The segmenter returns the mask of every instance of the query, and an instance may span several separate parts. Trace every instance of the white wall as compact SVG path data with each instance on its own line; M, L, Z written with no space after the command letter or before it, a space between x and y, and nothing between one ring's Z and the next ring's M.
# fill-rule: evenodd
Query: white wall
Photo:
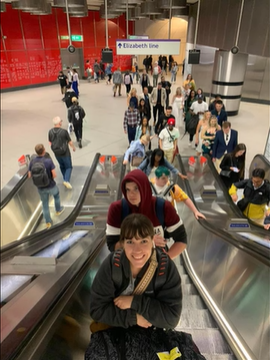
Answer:
M159 21L153 21L149 19L143 19L135 21L135 35L147 35L151 39L168 39L169 24L169 20ZM171 39L181 39L180 48L180 55L173 55L174 59L178 64L182 64L185 57L186 38L187 32L187 27L188 23L186 20L178 18L172 18L171 25ZM146 57L145 56L138 56L139 69L143 69L142 61ZM158 55L153 55L153 61L158 60ZM165 55L169 56L171 54L159 54L161 55Z

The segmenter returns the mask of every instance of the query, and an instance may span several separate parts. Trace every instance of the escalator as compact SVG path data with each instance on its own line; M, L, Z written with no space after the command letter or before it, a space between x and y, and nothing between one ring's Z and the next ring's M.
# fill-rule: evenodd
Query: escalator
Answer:
M249 177L250 179L252 175L252 171L256 168L260 168L265 170L265 179L267 179L270 183L270 163L268 159L263 155L259 154L257 154L253 159L250 165L249 170Z
M87 178L86 184L82 191L78 202L72 214L61 224L57 225L49 231L30 236L27 241L22 242L17 246L4 252L6 256L2 262L2 283L7 287L2 289L4 294L1 298L1 345L2 359L10 359L14 357L19 348L32 336L34 329L38 326L44 315L48 314L55 303L61 297L72 280L74 280L83 267L84 263L95 258L104 241L106 219L109 204L122 196L120 186L125 170L122 165L122 157L118 157L116 162L100 165L100 155L97 154ZM9 290L11 285L13 289Z
M24 166L1 191L2 200L1 205L1 223L6 225L1 227L1 247L5 246L16 240L20 240L29 235L45 229L45 224L43 220L42 210L42 206L38 192L31 179L27 178L27 172L28 168ZM77 202L87 177L90 167L74 166L72 176L74 185L72 191L65 189L62 183L58 184L60 192L61 203L65 208L64 213L59 217L55 215L54 202L52 198L49 204L50 211L54 226L59 223L69 216ZM57 180L62 178L61 172L57 169Z
M181 203L176 206L179 213L184 222L188 235L188 247L180 259L175 260L182 279L183 298L183 312L177 329L185 331L192 334L195 341L207 360L233 360L237 359L256 360L268 360L269 314L269 251L262 254L257 251L256 244L247 247L245 242L240 243L229 233L221 232L215 228L207 221L196 221L186 206ZM108 250L104 244L104 223L106 219L106 212L101 215L99 207L96 203L92 210L100 219L99 225L95 228L102 230L95 242L100 243L97 251L91 256L87 255L87 259L84 264L70 280L64 291L59 295L50 308L40 317L29 336L12 352L12 359L72 360L83 359L90 337L89 325L91 321L89 314L89 304L90 288L94 277L100 265L108 254ZM66 260L72 250L65 255L64 263ZM79 247L78 243L73 252ZM117 198L121 197L120 191ZM10 357L3 357L4 360Z
M261 226L246 218L233 202L227 190L216 171L209 157L207 163L201 166L199 160L191 166L189 163L189 157L182 157L178 156L178 167L183 174L188 174L189 181L183 185L191 199L193 199L205 216L212 227L217 229L225 235L229 232L236 242L244 243L252 248L257 247L257 251L264 254L266 248L270 248L270 233ZM205 189L211 189L213 192L212 196L203 196Z

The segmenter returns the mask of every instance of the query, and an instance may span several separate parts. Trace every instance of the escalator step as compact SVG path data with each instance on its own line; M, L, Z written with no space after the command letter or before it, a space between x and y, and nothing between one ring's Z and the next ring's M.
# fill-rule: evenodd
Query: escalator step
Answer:
M190 277L186 274L182 274L181 276L181 280L182 284L190 284L192 283Z
M182 312L180 322L178 326L179 328L192 329L218 328L216 323L211 315L208 310L188 309L184 309Z
M176 265L177 268L181 277L182 277L183 273L185 276L187 274L186 271L183 266L178 264L179 265Z
M181 331L185 331L191 334L196 344L200 350L201 354L221 355L229 354L232 355L232 352L229 346L218 329L212 329L208 328L204 329L188 329L188 332L185 328L179 329L177 329ZM227 360L226 356L224 360Z
M205 304L199 295L185 295L184 294L182 303L183 307L183 311L185 309L207 309L206 305Z
M198 295L198 292L194 285L192 283L190 284L182 284L182 292L184 296L187 295Z
M206 359L207 360L236 360L235 356L233 355L228 354L216 355L202 354Z

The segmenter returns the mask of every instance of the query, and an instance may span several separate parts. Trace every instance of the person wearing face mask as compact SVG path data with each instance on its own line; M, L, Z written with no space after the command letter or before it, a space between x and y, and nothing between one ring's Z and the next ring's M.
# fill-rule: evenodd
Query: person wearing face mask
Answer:
M192 211L196 219L200 218L205 219L205 216L199 212L191 200L185 192L176 184L171 184L169 179L170 173L169 169L165 167L161 166L156 169L155 174L155 178L151 180L154 188L158 196L162 196L164 194L165 199L171 202L172 206L174 206L174 201L179 202L183 201L188 208Z
M253 220L257 222L262 223L265 216L265 210L269 203L270 199L270 185L269 181L265 177L265 171L259 168L255 168L252 172L252 176L251 179L247 179L234 183L229 190L229 194L231 195L233 201L235 202L238 200L237 189L244 189L243 198L237 202L237 205L244 215Z
M120 241L120 232L121 224L124 218L131 213L139 213L148 217L151 221L154 227L155 231L154 241L156 246L165 248L166 244L166 241L164 237L173 239L174 243L170 248L167 253L172 259L178 257L186 247L187 237L184 225L182 221L169 201L157 198L152 195L151 187L147 176L141 170L137 169L128 173L124 178L121 185L124 199L113 202L109 207L106 230L107 245L110 251L113 251L121 247ZM163 218L159 216L161 211Z

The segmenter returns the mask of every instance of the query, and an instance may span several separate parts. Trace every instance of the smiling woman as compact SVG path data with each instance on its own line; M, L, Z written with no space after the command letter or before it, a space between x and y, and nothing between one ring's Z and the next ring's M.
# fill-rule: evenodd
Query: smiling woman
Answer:
M85 355L85 360L103 360L119 358L120 353L122 359L134 360L139 359L152 359L156 358L165 359L165 354L181 354L196 352L196 357L187 357L191 359L206 360L200 354L190 335L170 330L175 328L179 321L182 307L181 279L175 264L166 253L154 247L154 229L150 220L142 214L131 214L124 219L121 226L120 241L123 248L117 250L109 255L102 264L95 278L91 289L90 306L90 313L94 321L90 327L92 334L90 343ZM129 183L131 192L136 190L133 184Z

